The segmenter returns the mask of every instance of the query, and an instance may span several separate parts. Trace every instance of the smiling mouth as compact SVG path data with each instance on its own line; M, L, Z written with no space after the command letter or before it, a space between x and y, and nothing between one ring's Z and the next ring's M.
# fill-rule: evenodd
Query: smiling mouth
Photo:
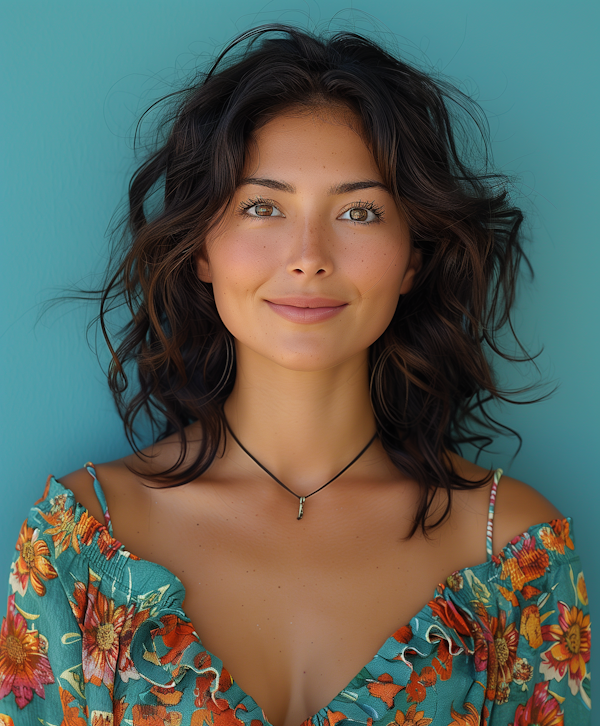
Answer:
M325 308L338 307L347 305L346 301L325 297L289 296L291 297L269 299L266 301L274 304L302 308Z
M273 311L282 317L292 322L303 324L319 323L336 316L341 313L348 304L342 301L322 298L317 298L309 300L286 298L288 299L270 300L265 300Z

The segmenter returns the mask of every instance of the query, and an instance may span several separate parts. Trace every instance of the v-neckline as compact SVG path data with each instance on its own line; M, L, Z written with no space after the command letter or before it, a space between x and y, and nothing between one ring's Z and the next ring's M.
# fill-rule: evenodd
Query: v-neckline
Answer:
M221 670L225 669L231 678L231 686L236 686L242 695L242 700L246 700L262 713L266 726L273 726L268 720L264 711L252 696L242 689L219 657L204 647L202 640L193 623L183 609L186 593L186 588L177 575L161 564L141 558L126 549L124 545L110 533L106 524L99 521L82 505L76 499L74 493L59 482L55 477L51 476L52 481L71 497L74 508L79 508L83 512L105 532L104 536L119 544L119 551L126 552L134 558L128 561L134 566L138 563L146 567L150 566L165 574L170 580L174 581L176 596L174 603L183 617L193 629L194 633L203 649L210 657L212 661L217 660L221 665ZM331 711L335 701L339 699L361 675L365 670L369 671L372 665L381 655L387 643L400 631L407 627L414 633L419 630L419 619L425 615L437 593L440 587L444 588L446 583L442 582L435 587L433 597L412 617L407 624L401 626L388 637L384 641L372 658L362 667L343 689L338 692L329 702L314 714L303 721L299 726L308 726L309 722L315 723L314 719L322 714L326 718L327 711ZM494 559L490 558L485 561L469 567L465 567L453 572L448 575L461 575L467 571L477 571L494 566ZM545 525L550 526L550 522L533 525L520 535L521 537L533 530ZM509 548L516 538L502 547L502 552Z

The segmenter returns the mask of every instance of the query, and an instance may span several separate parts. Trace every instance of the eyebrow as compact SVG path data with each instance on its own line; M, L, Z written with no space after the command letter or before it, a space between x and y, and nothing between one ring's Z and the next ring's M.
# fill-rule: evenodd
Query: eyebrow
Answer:
M358 190L374 188L379 188L389 193L391 192L384 183L374 180L365 180L361 181L341 183L331 187L328 192L329 196L343 194ZM294 194L296 191L295 187L287 183L267 178L248 177L242 179L239 186L246 185L254 185L263 186L277 190Z

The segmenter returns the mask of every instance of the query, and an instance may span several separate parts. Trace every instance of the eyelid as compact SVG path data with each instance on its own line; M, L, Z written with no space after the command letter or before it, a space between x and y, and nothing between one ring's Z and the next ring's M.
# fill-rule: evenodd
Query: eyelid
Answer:
M364 225L383 221L385 214L385 210L383 205L377 205L375 201L367 202L359 201L348 204L339 216L355 208L366 209L375 215L376 219L363 222L356 220L349 219L343 221L350 221L356 224Z
M279 211L279 215L273 215L273 216L286 218L285 216L275 201L261 196L255 196L239 203L237 209L237 213L242 216L247 216L256 219L266 219L273 218L272 216L252 215L247 213L248 210L257 205L266 205L271 206Z

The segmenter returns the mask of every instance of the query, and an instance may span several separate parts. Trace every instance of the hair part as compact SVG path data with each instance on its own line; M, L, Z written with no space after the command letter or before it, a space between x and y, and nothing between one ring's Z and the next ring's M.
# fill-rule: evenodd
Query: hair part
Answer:
M492 440L481 428L493 433L505 429L486 411L487 402L512 399L498 387L488 358L491 353L508 360L532 360L525 353L518 359L505 352L498 343L498 332L507 326L513 332L510 317L521 262L528 264L519 238L523 215L509 200L507 178L488 171L486 124L479 107L446 81L438 80L396 58L369 39L348 31L321 38L292 26L264 25L240 35L223 50L210 69L175 97L178 102L162 123L166 135L135 173L130 184L124 251L100 292L100 322L112 355L107 378L129 440L136 452L134 423L143 411L163 438L176 432L182 443L179 459L167 470L144 477L171 486L190 482L205 473L217 454L225 432L223 406L232 390L236 372L233 339L217 313L211 285L197 279L195 260L242 178L248 147L258 129L280 114L344 108L360 123L360 130L387 185L410 226L412 241L424 260L411 291L401 297L389 328L370 348L371 399L382 444L397 468L419 481L422 495L411 533L439 525L450 512L452 490L485 485L464 480L452 468L447 452L469 443L482 448ZM131 316L114 349L105 323L108 314L119 302L127 304ZM198 421L204 434L195 460L184 466L188 448L185 426ZM433 522L428 521L433 494L440 486L448 492L447 508ZM470 144L479 137L483 150L478 161L468 158ZM137 373L137 389L133 394L125 370L133 364ZM157 189L162 190L160 207L149 214L150 200Z

